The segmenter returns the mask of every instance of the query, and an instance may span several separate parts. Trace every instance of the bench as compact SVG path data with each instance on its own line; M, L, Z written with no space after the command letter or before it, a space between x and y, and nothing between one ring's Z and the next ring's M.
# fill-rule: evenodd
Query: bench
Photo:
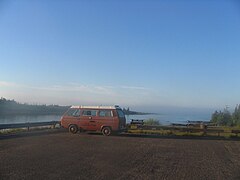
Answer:
M236 134L237 137L240 132L240 130L232 130L232 133Z

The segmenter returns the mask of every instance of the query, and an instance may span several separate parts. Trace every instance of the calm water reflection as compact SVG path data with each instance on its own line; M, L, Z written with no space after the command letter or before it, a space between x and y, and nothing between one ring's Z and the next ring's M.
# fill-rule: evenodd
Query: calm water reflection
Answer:
M36 116L24 115L20 115L16 116L0 116L0 124L18 123L35 122L41 122L52 121L56 121L60 120L61 116L59 115L40 115Z
M152 119L158 120L162 125L168 125L172 123L183 123L183 124L187 123L188 120L195 121L209 121L210 119L210 118L209 114L149 114L147 115L130 115L126 116L127 122L130 122L132 118L133 119L137 119L141 120Z

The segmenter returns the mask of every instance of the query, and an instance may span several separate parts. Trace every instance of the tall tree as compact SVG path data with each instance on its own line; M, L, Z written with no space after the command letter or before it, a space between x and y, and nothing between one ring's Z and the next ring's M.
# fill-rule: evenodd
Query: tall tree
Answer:
M235 125L233 123L233 119L231 114L227 107L226 107L223 112L221 111L217 112L219 111L215 111L212 115L211 122L218 124L216 125L225 126L231 126Z
M240 125L240 105L239 104L237 105L236 106L232 116L233 120L233 124L236 125Z
M216 111L212 114L211 121L211 122L216 123L218 123L219 112L217 111Z

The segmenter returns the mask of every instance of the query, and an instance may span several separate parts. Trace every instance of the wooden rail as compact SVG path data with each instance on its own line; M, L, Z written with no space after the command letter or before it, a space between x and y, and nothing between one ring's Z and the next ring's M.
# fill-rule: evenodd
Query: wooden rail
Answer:
M166 130L178 132L195 133L202 133L205 135L208 133L217 133L219 137L220 135L220 133L235 133L236 135L240 134L240 130L231 130L227 132L225 132L225 130L219 127L212 127L208 128L207 126L198 127L200 126L167 126L149 125L137 125L131 124L133 125L129 125L128 128L130 130L141 130L145 131L146 130L156 131Z

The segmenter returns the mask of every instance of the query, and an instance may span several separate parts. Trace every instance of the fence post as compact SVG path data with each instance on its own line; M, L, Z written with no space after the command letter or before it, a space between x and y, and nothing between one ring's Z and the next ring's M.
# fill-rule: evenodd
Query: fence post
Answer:
M207 133L206 129L207 131L207 126L205 124L201 123L200 125L200 129L202 129L204 137Z

